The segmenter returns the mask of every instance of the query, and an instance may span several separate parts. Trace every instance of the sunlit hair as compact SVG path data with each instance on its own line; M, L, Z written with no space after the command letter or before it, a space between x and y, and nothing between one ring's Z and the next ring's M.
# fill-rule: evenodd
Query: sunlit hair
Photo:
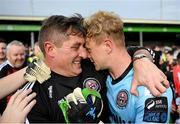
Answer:
M87 30L87 38L89 38L93 37L98 38L100 36L106 35L110 35L114 40L121 39L123 37L124 39L123 27L123 23L119 16L112 12L99 11L88 18L85 19L84 24L84 25ZM101 42L101 40L97 41L95 42Z
M55 15L51 16L43 21L42 27L39 33L38 42L39 40L39 46L44 55L45 53L44 46L44 42L47 41L53 42L56 46L61 46L62 44L62 42L66 41L69 37L71 35L77 35L83 37L87 36L86 35L86 31L82 24L83 23L83 19L81 15L77 14L71 17L67 17L60 15Z

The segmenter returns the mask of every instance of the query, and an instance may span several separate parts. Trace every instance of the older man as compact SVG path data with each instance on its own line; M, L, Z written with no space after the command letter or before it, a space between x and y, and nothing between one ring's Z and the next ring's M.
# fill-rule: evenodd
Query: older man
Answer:
M1 64L0 69L0 78L4 77L19 70L24 67L25 59L25 48L22 42L15 40L11 42L7 45L7 54L6 52L7 60L5 62ZM1 112L0 110L1 114L2 114L6 106L6 105L9 100L10 96L7 97L2 99L1 100L0 106Z

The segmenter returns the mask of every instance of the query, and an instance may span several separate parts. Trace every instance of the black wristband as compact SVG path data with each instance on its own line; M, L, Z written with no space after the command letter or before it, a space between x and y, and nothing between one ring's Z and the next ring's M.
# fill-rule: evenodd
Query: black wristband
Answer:
M145 47L137 46L131 46L127 48L128 52L129 53L131 57L133 57L135 52L139 50L143 50L143 49L148 51L152 57L154 63L155 61L155 52L151 49ZM132 60L133 60L133 59L132 58Z
M138 54L134 56L133 57L133 62L139 59L143 58L147 57L145 58L149 58L144 54Z

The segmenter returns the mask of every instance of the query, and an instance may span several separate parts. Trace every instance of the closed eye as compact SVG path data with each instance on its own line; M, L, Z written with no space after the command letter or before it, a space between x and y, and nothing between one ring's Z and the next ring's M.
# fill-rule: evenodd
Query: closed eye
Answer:
M71 48L75 50L78 50L81 44L79 42L78 44L74 44Z

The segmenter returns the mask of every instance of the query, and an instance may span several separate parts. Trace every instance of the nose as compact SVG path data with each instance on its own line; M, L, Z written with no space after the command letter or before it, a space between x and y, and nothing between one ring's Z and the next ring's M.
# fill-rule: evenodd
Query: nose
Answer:
M83 47L80 49L79 56L82 57L84 59L86 59L88 56L86 49Z

